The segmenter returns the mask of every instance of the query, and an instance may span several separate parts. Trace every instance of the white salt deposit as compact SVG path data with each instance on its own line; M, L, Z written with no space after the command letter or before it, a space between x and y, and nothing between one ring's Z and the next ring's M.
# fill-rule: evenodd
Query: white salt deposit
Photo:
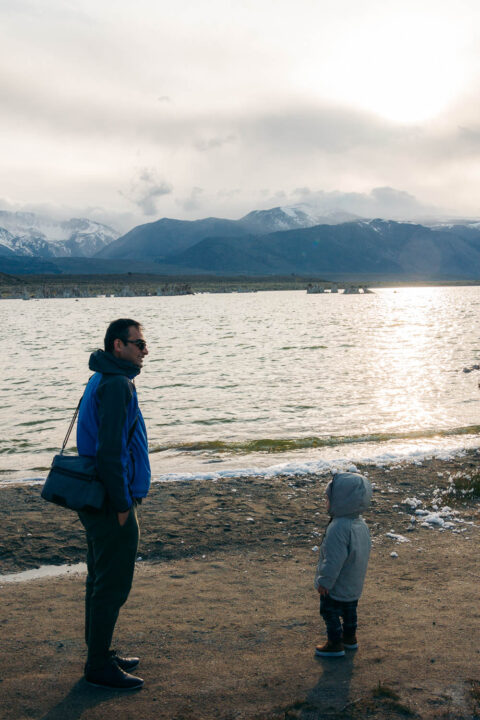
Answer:
M49 565L21 572L2 575L0 575L0 586L6 583L19 582L23 582L32 580L56 577L67 575L83 574L87 572L87 567L85 563L80 563L73 565Z
M387 531L386 536L393 539L397 542L402 543L406 543L411 541L404 536L403 535L392 532L388 532Z

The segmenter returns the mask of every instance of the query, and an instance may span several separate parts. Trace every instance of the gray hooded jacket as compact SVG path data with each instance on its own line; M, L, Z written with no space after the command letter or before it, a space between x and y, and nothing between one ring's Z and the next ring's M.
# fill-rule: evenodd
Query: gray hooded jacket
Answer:
M372 496L372 489L369 480L357 473L336 473L327 486L326 493L330 503L329 513L332 517L320 549L320 555L315 578L315 587L323 586L328 590L331 598L341 601L351 601L359 599L361 595L367 568L371 545L369 530L360 513L368 507Z

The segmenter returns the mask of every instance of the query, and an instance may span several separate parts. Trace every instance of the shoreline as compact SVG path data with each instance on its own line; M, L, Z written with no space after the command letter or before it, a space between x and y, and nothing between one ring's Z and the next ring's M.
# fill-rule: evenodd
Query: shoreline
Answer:
M217 469L203 469L156 473L150 484L207 481L254 479L282 477L288 475L292 477L321 476L337 471L344 471L357 466L383 468L427 462L434 460L445 461L467 457L480 451L480 436L471 434L472 445L465 445L465 434L458 433L464 443L460 446L446 447L411 447L410 451L395 452L396 441L385 441L383 448L386 452L380 452L383 444L366 442L357 444L359 449L367 451L366 455L358 457L354 455L347 457L328 457L313 459L307 455L307 459L299 459L284 458L284 462L271 463L271 457L269 464L243 467L223 467L223 463L213 464ZM0 494L5 488L41 486L45 481L47 470L44 475L24 478L0 479ZM375 455L368 452L370 445L379 452ZM305 451L301 451L301 456L305 458ZM356 446L353 442L349 447Z
M369 273L362 275L351 273L327 273L320 275L269 276L241 275L218 276L206 274L153 274L149 272L132 272L124 270L113 274L98 273L18 274L0 273L0 300L68 299L114 297L176 297L207 293L237 293L269 291L289 291L294 290L306 292L309 285L330 289L332 285L374 289L434 287L475 287L480 285L480 280L464 278L437 278L426 275L405 276Z
M372 537L372 553L364 592L359 605L359 650L340 659L315 660L312 650L324 635L312 578L326 521L324 491L328 476L282 477L155 483L147 500L139 508L141 532L140 549L132 593L120 615L115 642L120 651L141 655L140 675L145 679L145 689L134 695L99 690L86 685L82 677L84 657L83 630L84 576L74 575L2 584L2 656L0 660L0 717L11 720L115 719L196 720L335 720L419 718L423 720L467 720L480 711L476 689L480 688L476 633L468 631L478 600L478 550L480 515L477 500L448 501L445 494L453 475L478 469L479 453L471 452L460 458L386 467L358 466L375 485L372 506L365 515ZM52 565L85 560L85 537L75 514L41 501L39 486L14 487L0 491L0 503L4 520L0 529L0 555L3 572L22 570L47 562Z
M315 545L327 518L324 510L323 491L331 475L328 470L321 473L282 474L251 476L235 476L169 481L153 482L148 496L138 508L142 533L139 555L143 561L161 562L215 550L227 550L233 547L249 547L257 542L273 545L286 543L285 533L293 534L289 524L294 522L296 540ZM0 509L5 521L0 527L0 573L4 574L37 568L44 565L74 564L84 561L84 533L76 513L45 502L40 498L40 483L4 485L0 490ZM479 466L479 451L472 450L445 459L431 458L382 466L355 464L356 471L367 474L372 483L388 484L388 498L400 502L417 487L429 501L431 506L435 504L435 493L447 489L449 478L455 473ZM412 510L404 507L401 515L403 530L409 527ZM374 491L374 504L385 504L385 492ZM372 537L384 526L375 521ZM365 516L371 520L372 509Z

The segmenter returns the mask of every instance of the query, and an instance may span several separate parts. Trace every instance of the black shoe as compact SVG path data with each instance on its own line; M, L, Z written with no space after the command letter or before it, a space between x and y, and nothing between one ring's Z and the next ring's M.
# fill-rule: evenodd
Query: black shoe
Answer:
M85 680L90 684L96 687L117 690L128 691L140 689L144 685L144 680L140 678L124 672L114 660L110 660L100 669L90 669L87 663L85 670Z
M111 651L110 656L112 660L114 660L121 669L126 672L130 672L132 670L137 667L140 661L138 657L123 657L118 655L115 651Z

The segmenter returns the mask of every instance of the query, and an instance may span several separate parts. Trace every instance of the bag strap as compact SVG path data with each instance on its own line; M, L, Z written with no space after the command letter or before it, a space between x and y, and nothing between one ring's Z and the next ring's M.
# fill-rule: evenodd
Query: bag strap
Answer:
M82 399L83 399L83 394L79 401L68 429L61 449L60 451L60 455L62 455L65 449L68 442L69 438L77 417Z
M79 401L68 429L59 454L62 455L65 449L69 439L70 435L75 423L83 396L83 394ZM127 446L129 445L134 433L138 420L138 412L130 429L127 442Z

